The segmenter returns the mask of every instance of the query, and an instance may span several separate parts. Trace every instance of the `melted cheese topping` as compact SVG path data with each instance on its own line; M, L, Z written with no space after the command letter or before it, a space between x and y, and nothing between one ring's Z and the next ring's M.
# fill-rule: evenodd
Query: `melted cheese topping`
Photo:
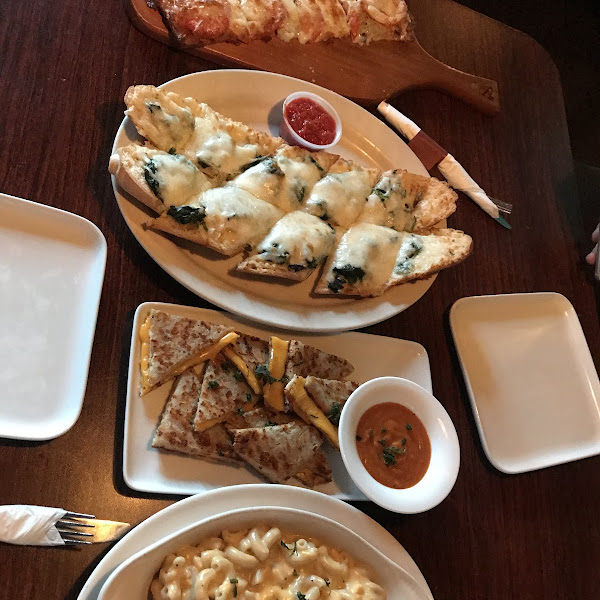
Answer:
M399 173L389 171L385 173L378 182L369 196L359 220L362 221L392 228L398 231L412 231L416 223L416 219L413 214L415 206L421 199L427 188L428 179L401 172Z
M262 389L253 371L249 368L241 357L231 348L226 348L222 351L227 357L240 371L252 389L257 394L261 394Z
M263 237L274 224L284 215L280 210L242 190L231 187L211 189L203 193L198 202L205 210L204 224L211 239L219 243L224 249L241 251L246 245L252 245Z
M266 159L248 169L233 180L230 185L243 189L259 198L276 206L285 212L289 212L298 209L316 182L320 179L321 173L316 164L309 159L303 160L296 160L280 155Z
M242 167L250 162L260 154L259 146L252 144L246 144L240 145L236 144L231 136L224 131L217 131L205 140L201 147L196 152L196 159L217 169L222 173L228 176L238 173Z
M348 172L329 174L316 183L306 204L305 210L318 217L329 220L334 224L347 227L354 223L363 209L365 201L371 190L368 173L357 169Z
M172 371L172 376L177 376L179 375L189 368L195 366L204 361L214 359L219 352L226 346L234 342L239 336L236 332L230 332L224 336L217 342L207 350L202 353L190 358L179 365Z
M192 162L183 155L155 154L146 164L151 176L156 180L158 196L166 206L178 206L187 204L190 199L213 186L210 179L196 168Z
M272 335L270 346L270 356L268 368L271 376L278 381L266 384L264 387L264 400L270 407L277 411L283 411L284 407L284 397L283 393L284 387L283 383L279 380L283 377L287 360L289 341L281 339Z
M402 234L388 228L365 223L361 223L349 229L343 237L336 251L335 258L332 265L332 272L337 268L342 270L349 265L354 268L362 269L365 274L361 281L355 287L376 291L387 282L396 262L396 256L401 245Z
M337 428L329 421L325 415L308 395L305 389L305 378L295 376L285 389L286 393L291 396L293 409L305 422L316 427L323 432L333 445L339 449L339 441Z
M184 148L194 131L195 124L193 114L189 108L175 101L176 96L148 86L140 86L134 97L129 103L129 109L124 113L131 118L139 132L157 147L165 151L175 148L176 151Z
M276 223L265 239L258 245L256 259L281 264L297 265L301 268L315 268L333 249L336 237L335 230L320 219L302 211L294 211L286 215Z
M303 37L303 32L301 31L298 12L298 8L294 0L282 0L286 15L282 23L277 29L277 36L284 41L288 42L294 39L298 38L301 43L306 43L308 40Z
M412 275L428 272L441 264L452 260L456 252L462 251L454 248L454 243L447 236L404 234L401 247L398 252L391 279L402 279Z

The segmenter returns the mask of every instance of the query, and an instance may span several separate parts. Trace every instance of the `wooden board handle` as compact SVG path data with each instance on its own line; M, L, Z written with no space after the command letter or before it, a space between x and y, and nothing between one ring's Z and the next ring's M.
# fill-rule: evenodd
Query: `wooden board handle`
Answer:
M448 66L435 58L425 51L416 40L410 44L412 52L418 55L418 60L423 74L421 82L413 87L418 88L432 88L458 98L488 115L496 115L500 110L498 84L493 80L473 75Z

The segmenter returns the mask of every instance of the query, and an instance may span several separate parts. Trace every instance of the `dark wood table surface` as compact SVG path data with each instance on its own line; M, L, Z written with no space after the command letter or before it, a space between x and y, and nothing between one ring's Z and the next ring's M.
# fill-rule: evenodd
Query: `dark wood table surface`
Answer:
M429 352L434 390L454 421L461 444L461 469L454 489L442 504L423 515L395 515L366 502L357 505L392 532L418 563L436 599L600 599L600 461L598 457L510 477L495 470L485 458L476 430L448 325L448 310L462 296L516 292L557 291L574 304L597 367L600 363L600 333L594 283L581 258L588 247L589 233L582 230L559 78L548 54L529 37L447 0L411 0L421 43L437 58L460 69L498 81L503 111L493 119L434 91L413 91L394 102L460 160L490 194L514 203L511 232L504 230L464 197L448 225L471 233L475 243L474 255L458 267L441 275L424 298L405 312L366 331L420 342ZM131 26L119 1L85 2L66 0L21 2L6 0L0 4L0 191L81 214L99 226L108 241L108 259L85 400L80 418L69 432L55 440L39 443L0 440L0 504L21 503L62 506L136 524L178 499L134 493L124 485L121 458L127 358L133 311L142 302L150 300L209 306L161 271L135 240L118 211L106 167L115 133L122 119L124 90L133 83L158 84L183 74L218 67L150 40ZM0 545L1 598L76 598L84 582L108 548L100 544L77 550Z

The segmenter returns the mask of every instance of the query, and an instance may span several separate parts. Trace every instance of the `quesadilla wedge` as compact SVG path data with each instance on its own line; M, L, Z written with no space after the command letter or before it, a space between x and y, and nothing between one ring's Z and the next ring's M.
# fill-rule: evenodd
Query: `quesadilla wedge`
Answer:
M323 485L332 481L332 471L327 461L326 455L320 447L315 453L313 457L306 465L303 469L296 473L295 477L303 484L312 489L319 485Z
M220 354L208 362L201 389L193 424L196 431L204 431L225 420L237 410L250 410L258 400L258 395L254 393L239 370L224 355Z
M109 159L109 172L114 175L119 186L135 198L159 214L165 211L168 207L184 205L204 191L214 186L214 182L203 173L185 156L135 144L118 149Z
M264 276L277 277L298 281L302 281L311 275L333 250L336 242L336 231L332 226L317 217L302 211L296 210L285 215L276 223L265 238L258 244L254 253L239 264L237 270Z
M257 368L264 382L264 395L265 403L275 411L285 410L284 387L295 374L304 377L311 375L328 379L343 379L353 371L354 367L344 359L303 343L297 340L287 341L272 335L270 342L269 363Z
M350 381L342 381L318 378L319 377L308 376L304 383L304 388L309 397L313 400L315 404L325 415L332 424L337 427L343 406L348 398L357 388L360 384Z
M232 187L221 187L207 190L195 199L193 205L173 206L147 225L151 228L160 230L207 247L227 256L232 256L260 241L283 215L279 209L243 190Z
M358 220L362 222L371 223L392 228L398 231L405 231L419 233L430 229L437 223L451 215L456 209L457 194L450 187L447 183L434 178L422 176L410 173L404 170L393 170L383 173L367 199L365 206Z
M195 431L191 425L195 414L199 398L201 377L195 371L193 367L182 373L176 380L166 404L158 427L152 442L152 447L216 461L237 464L242 462L233 450L231 440L224 427L217 426L202 432Z
M307 425L295 423L289 423L261 428L235 429L230 431L233 441L233 448L242 459L274 483L284 483L305 467L313 457L322 444L322 439L317 430Z
M255 372L256 366L265 364L268 360L269 346L268 342L254 336L242 334L229 346L223 349L223 353L241 372L252 389L257 394L262 393L262 386L257 379Z
M337 427L332 424L321 410L307 394L304 385L306 380L302 377L294 376L285 387L285 396L295 413L303 419L307 424L315 426L318 429L326 436L334 447L339 448L339 443Z
M141 353L141 377L142 395L180 374L187 369L215 356L221 349L235 340L239 336L229 327L183 317L152 309L140 327Z

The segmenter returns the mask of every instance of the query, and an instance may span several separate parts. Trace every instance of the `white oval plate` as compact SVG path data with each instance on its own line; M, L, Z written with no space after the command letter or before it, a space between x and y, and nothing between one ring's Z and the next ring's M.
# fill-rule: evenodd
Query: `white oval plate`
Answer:
M151 219L148 209L126 197L117 186L113 176L113 188L123 217L136 238L152 258L168 273L191 291L220 307L264 324L300 331L331 332L361 328L387 319L403 311L423 296L435 280L435 276L426 280L394 287L381 297L362 299L311 296L316 275L300 283L281 282L237 275L229 272L239 261L239 257L221 258L192 243L181 241L176 244L161 233L144 229L143 224ZM333 105L342 120L343 132L341 140L331 151L365 165L381 169L402 168L421 175L429 175L424 166L399 136L373 115L349 100L324 88L293 78L273 73L239 70L217 70L191 74L168 82L161 87L204 102L223 114L258 129L278 135L283 100L292 92L302 90L317 93ZM129 119L125 118L116 135L113 150L141 139Z
M78 600L96 600L102 586L112 572L123 562L141 550L161 539L197 521L231 510L260 506L282 506L311 512L333 520L351 529L405 570L432 595L423 576L414 561L398 541L380 525L359 510L343 502L314 491L278 485L260 484L224 488L193 496L169 506L147 519L132 530L115 545L97 565L78 596Z

